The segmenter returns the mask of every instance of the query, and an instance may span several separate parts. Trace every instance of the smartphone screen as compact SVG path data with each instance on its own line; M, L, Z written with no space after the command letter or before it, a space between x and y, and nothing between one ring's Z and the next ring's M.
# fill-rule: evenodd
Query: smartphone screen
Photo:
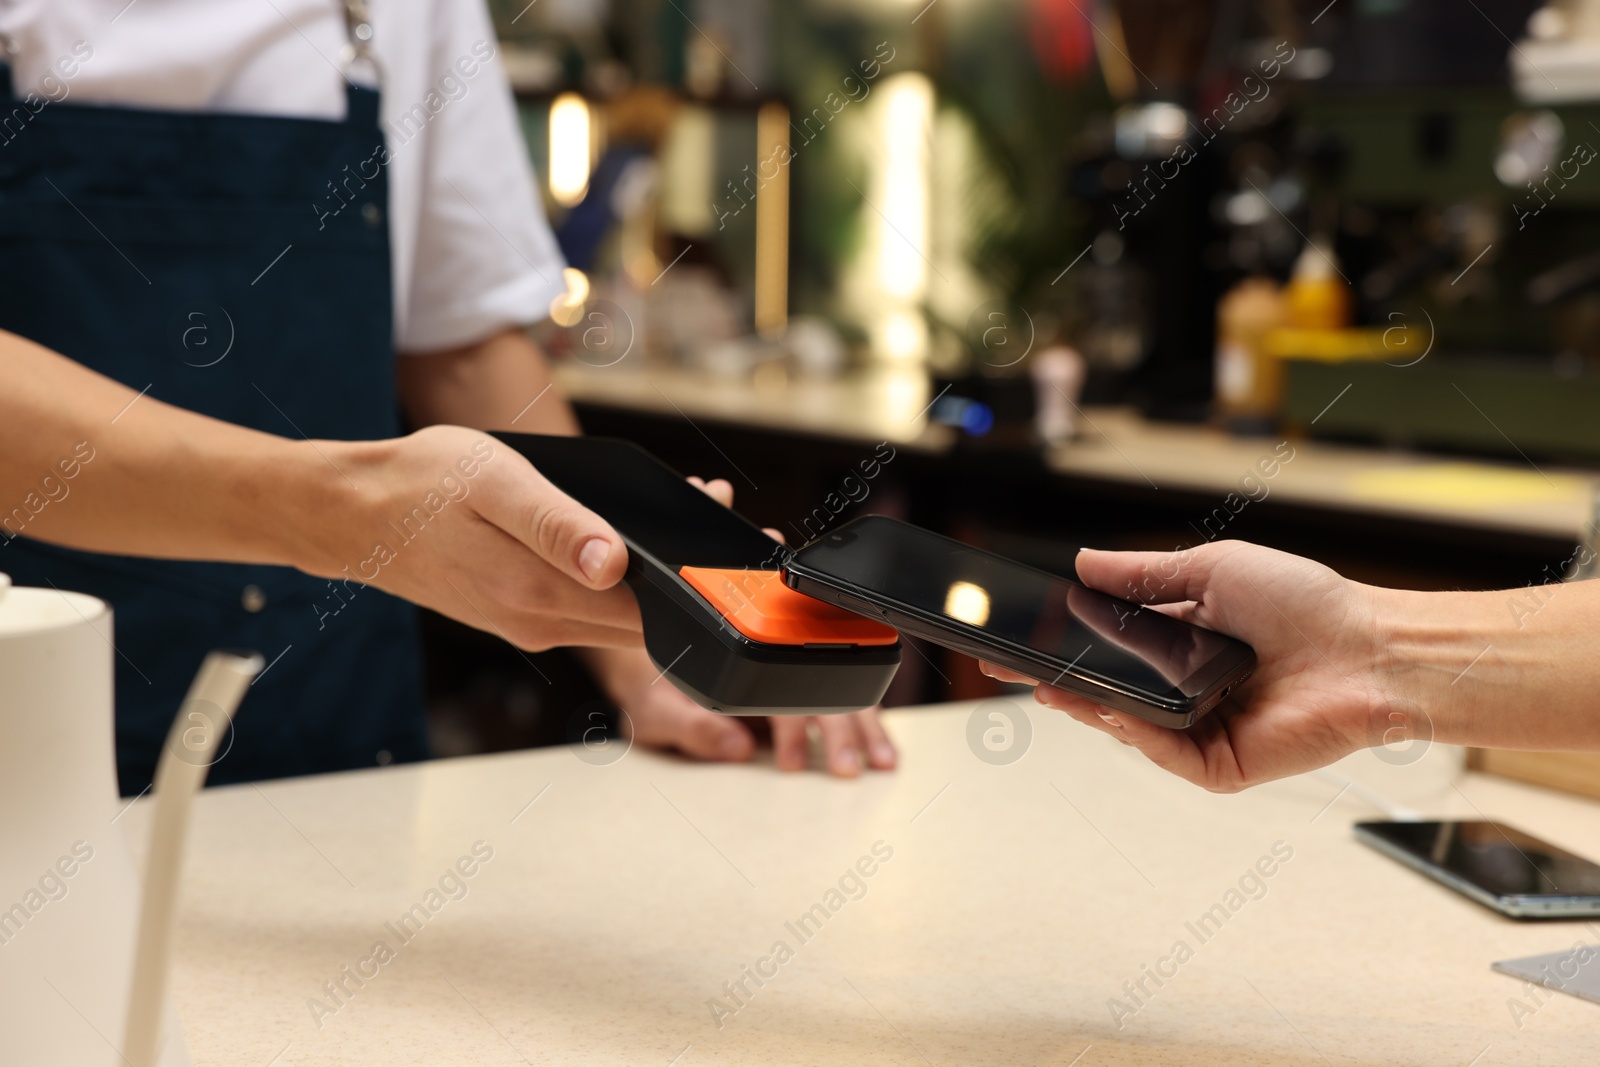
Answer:
M1600 896L1600 866L1508 826L1488 821L1378 822L1357 823L1356 832L1390 853L1401 852L1421 866L1438 871L1477 888L1494 897L1541 896Z
M630 442L609 438L506 434L496 435L527 458L555 486L608 521L618 533L674 570L686 566L778 569L786 550L763 532L686 481L685 477Z
M1031 650L1070 673L1092 676L1178 706L1200 694L1217 676L1215 660L1248 663L1253 653L1244 643L1088 588L1075 581L1050 574L880 515L855 520L803 548L790 565L859 591L866 599L886 602L969 627L984 636ZM1038 680L1059 683L1060 675Z

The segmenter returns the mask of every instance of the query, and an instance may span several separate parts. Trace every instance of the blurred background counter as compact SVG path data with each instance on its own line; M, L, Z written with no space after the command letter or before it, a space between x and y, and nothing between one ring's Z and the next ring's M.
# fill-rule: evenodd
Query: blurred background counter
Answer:
M1280 438L1244 437L1216 428L1150 420L1128 406L1079 408L1082 431L1072 440L1046 449L1041 475L1063 482L1078 481L1204 497L1221 503L1231 492L1236 498L1227 508L1229 523L1251 504L1268 501L1326 513L1322 519L1430 524L1442 527L1436 535L1503 536L1507 546L1544 539L1549 550L1569 549L1588 527L1594 511L1594 472L1581 467L1531 466L1310 441L1297 434ZM764 437L775 452L798 446L844 446L888 442L926 459L948 459L961 450L958 432L925 418L933 399L926 378L885 373L792 382L781 376L767 383L722 380L675 368L644 375L611 374L577 365L561 366L556 381L592 423L658 434L663 450L684 451L671 437L641 420L675 422ZM1208 511L1197 516L1209 524L1194 531L1204 540L1216 539L1224 524Z

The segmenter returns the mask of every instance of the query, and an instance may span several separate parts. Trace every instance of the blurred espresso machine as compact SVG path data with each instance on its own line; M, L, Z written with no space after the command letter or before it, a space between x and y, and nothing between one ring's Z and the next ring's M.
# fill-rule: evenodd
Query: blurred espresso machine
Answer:
M1116 106L1109 117L1083 134L1067 186L1088 215L1093 243L1071 281L1075 334L1091 367L1089 399L1132 402L1154 418L1200 419L1216 412L1218 309L1246 281L1285 286L1308 261L1349 294L1341 328L1276 346L1280 394L1264 422L1317 436L1478 454L1600 460L1600 154L1600 0L1339 0L1120 1L1109 8L1098 56Z
M1121 101L1107 120L1088 129L1069 177L1069 192L1088 208L1092 238L1088 259L1071 283L1078 339L1091 367L1087 398L1093 401L1130 399L1153 417L1195 420L1206 416L1211 393L1211 368L1216 306L1227 279L1208 264L1222 235L1210 208L1222 190L1223 162L1217 153L1196 150L1195 113L1204 96L1201 85L1217 32L1219 0L1122 0L1102 18L1096 45L1109 90Z

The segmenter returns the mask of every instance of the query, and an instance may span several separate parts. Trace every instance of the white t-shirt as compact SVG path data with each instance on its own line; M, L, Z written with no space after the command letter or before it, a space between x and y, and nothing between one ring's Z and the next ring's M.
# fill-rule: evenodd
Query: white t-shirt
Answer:
M564 288L562 258L543 213L496 40L483 0L372 0L373 48L383 69L381 114L388 147L396 348L409 353L470 344L508 326L538 322ZM340 0L6 0L0 3L0 29L20 51L12 60L16 91L68 103L101 103L179 110L343 118L346 101L339 68L347 36ZM368 77L359 64L354 80Z

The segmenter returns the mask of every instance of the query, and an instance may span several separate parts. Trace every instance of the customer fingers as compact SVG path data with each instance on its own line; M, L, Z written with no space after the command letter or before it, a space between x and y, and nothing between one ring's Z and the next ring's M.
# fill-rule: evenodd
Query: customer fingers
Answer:
M1127 600L1148 603L1199 600L1206 589L1213 569L1229 552L1222 543L1214 543L1177 552L1112 552L1084 548L1078 553L1075 563L1078 576L1085 585Z
M1204 761L1194 739L1188 732L1161 727L1130 714L1113 710L1050 686L1042 686L1035 692L1038 702L1063 711L1080 723L1099 730L1136 749L1157 766L1190 781L1203 784Z
M1003 682L1031 685L1039 684L1037 680L1028 676L986 661L980 661L979 665L982 673L990 677Z
M1193 738L1185 731L1165 728L1126 713L1107 711L1106 715L1121 732L1124 741L1137 749L1150 761L1163 769L1192 781L1198 781L1203 762Z
M1107 734L1126 744L1130 744L1119 724L1107 719L1103 713L1109 710L1093 702L1047 685L1039 685L1034 692L1035 700L1039 703L1065 713L1080 723Z

